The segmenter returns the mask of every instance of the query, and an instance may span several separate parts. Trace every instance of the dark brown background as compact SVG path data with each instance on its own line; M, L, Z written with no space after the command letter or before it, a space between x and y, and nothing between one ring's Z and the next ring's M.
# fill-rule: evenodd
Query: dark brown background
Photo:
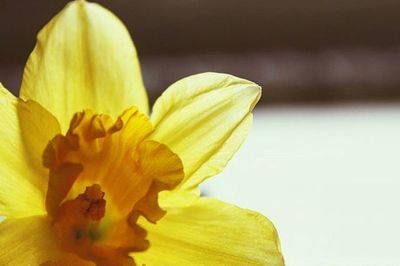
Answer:
M394 101L400 97L400 0L333 1L313 0L303 1L291 0L283 1L261 0L149 0L143 1L115 0L99 2L114 12L128 27L134 38L142 63L145 80L152 100L169 84L186 75L204 71L229 72L252 80L264 86L264 100L277 103L294 102L332 102L353 100ZM35 43L35 35L45 23L61 9L67 1L44 0L26 1L0 0L0 79L5 86L17 92L24 63Z

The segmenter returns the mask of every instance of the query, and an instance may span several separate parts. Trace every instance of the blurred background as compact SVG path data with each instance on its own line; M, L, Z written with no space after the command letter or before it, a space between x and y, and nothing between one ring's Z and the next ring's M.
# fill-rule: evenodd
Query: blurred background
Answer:
M99 1L114 12L127 26L134 39L141 60L144 79L152 103L170 83L188 75L206 71L226 72L254 81L263 87L263 97L255 112L254 129L248 140L221 176L203 184L204 193L262 212L274 222L280 234L284 254L288 265L400 265L399 241L400 173L400 4L398 0L359 0L337 1L329 0L283 1L261 0L197 0L131 1ZM47 0L25 1L0 0L0 81L17 95L24 64L35 43L36 33L68 2Z
M327 103L349 101L393 101L400 98L400 2L396 0L351 0L338 2L330 0L284 1L258 0L249 1L243 0L187 0L141 1L113 0L115 1L99 1L116 13L128 27L134 38L143 66L144 77L152 100L171 83L184 76L203 71L217 71L230 73L256 81L265 88L262 102L271 104L290 103ZM18 91L23 66L35 43L36 34L50 18L62 8L67 1L54 1L48 0L24 1L0 0L1 43L0 76L6 87Z

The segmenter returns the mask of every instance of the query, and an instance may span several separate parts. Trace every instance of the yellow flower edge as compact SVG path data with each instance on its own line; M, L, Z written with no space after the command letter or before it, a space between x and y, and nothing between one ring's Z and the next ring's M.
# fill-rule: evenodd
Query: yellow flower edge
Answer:
M220 173L247 136L252 124L252 110L260 98L261 88L252 82L226 74L206 73L190 76L171 85L155 103L151 116L147 117L148 105L135 47L125 27L111 12L96 4L83 1L75 1L70 3L44 27L38 36L38 41L26 64L19 98L14 97L0 83L0 112L2 119L0 150L0 214L7 217L0 225L0 265L7 265L192 265L284 265L277 233L272 223L260 214L209 198L199 197L198 185L206 179Z

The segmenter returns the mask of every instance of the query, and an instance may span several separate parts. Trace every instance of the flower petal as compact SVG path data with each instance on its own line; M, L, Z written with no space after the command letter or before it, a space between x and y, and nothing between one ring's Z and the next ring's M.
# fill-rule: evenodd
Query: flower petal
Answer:
M59 249L51 227L51 222L44 216L34 216L32 217L28 217L16 219L7 219L0 224L0 265L40 265L50 260L54 260L62 255Z
M152 120L155 130L151 138L166 144L182 159L185 171L185 178L179 189L192 189L207 178L218 174L224 167L243 142L250 130L252 119L251 112L260 97L260 87L252 82L229 75L216 73L204 73L185 78L170 86L157 101L153 109Z
M109 114L114 117L130 106L135 105L143 112L148 112L147 96L142 81L140 68L135 48L127 30L121 22L109 11L96 4L83 1L74 1L69 4L45 26L38 36L36 47L30 56L25 69L21 90L21 99L33 99L41 104L56 116L65 132L74 113L86 109L91 109L99 113Z
M146 252L133 255L138 264L155 265L260 265L279 266L284 264L277 233L272 223L260 214L231 205L209 198L200 198L193 205L182 208L168 209L167 215L156 224L142 224L148 232L148 238L150 242L150 247Z
M38 104L32 101L24 102L16 98L10 93L0 84L0 114L2 125L0 128L0 181L1 185L0 190L0 214L9 217L19 217L28 216L45 213L44 200L47 186L48 176L47 170L42 166L41 160L43 151L49 140L60 131L58 123L54 117Z

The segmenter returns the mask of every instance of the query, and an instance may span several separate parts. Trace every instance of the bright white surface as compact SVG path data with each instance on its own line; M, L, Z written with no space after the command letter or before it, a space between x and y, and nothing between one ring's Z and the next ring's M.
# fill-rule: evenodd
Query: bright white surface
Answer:
M236 204L242 207L257 210L271 219L277 227L287 265L314 266L394 266L400 265L400 105L373 105L357 106L347 105L331 107L299 107L256 109L253 130L246 142L222 174L206 182L202 187L208 195Z

